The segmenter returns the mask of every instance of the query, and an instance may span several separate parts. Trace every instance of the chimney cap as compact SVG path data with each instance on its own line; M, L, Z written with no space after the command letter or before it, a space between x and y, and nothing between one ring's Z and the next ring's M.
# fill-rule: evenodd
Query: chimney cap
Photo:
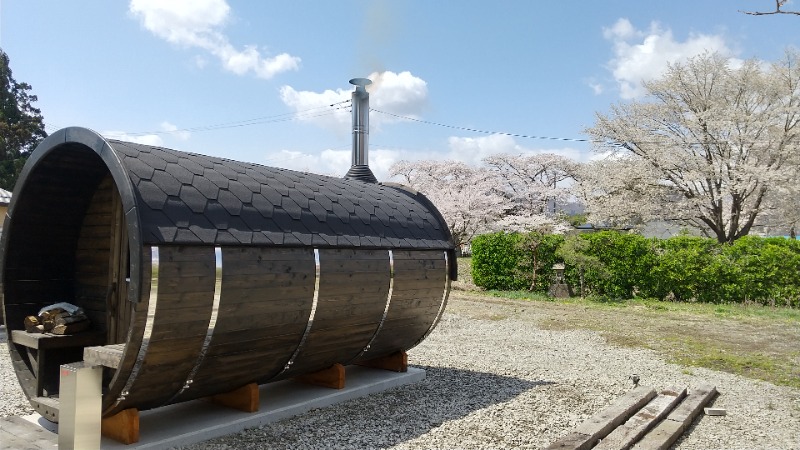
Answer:
M365 78L354 78L350 80L349 79L349 83L356 86L363 87L370 85L373 82L369 79Z

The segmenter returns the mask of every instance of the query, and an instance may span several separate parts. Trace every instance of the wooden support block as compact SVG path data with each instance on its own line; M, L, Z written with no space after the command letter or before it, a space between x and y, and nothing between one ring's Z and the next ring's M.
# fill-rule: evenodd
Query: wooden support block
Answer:
M623 424L606 436L594 449L599 450L624 449L630 448L634 444L668 414L686 395L686 389L681 389L670 388L661 391L657 397L651 401Z
M259 389L257 383L250 383L238 389L226 393L218 394L209 397L212 402L231 408L250 413L259 411Z
M112 416L102 419L101 426L102 435L127 445L138 442L139 440L139 416L137 408L130 408L122 411Z
M408 366L408 359L406 351L399 351L386 356L358 362L357 365L365 366L375 368L397 372L407 372Z
M603 438L615 428L624 422L657 395L654 389L640 386L635 388L584 422L572 432L556 441L546 448L550 450L561 449L577 449L584 450L589 449L596 445L598 440Z
M343 389L345 386L345 367L341 364L337 363L326 369L311 373L302 375L295 377L295 380L309 384L336 389Z

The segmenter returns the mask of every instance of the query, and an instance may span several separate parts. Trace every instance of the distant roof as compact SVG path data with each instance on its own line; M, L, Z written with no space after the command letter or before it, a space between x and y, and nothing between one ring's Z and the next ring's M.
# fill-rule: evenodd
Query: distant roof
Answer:
M0 188L0 205L7 205L11 202L12 192Z

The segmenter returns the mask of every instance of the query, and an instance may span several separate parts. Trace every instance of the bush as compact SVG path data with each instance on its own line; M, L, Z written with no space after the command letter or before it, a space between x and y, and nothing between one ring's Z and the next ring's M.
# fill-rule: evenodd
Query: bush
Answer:
M735 241L732 245L725 249L725 253L733 265L739 268L739 277L738 281L742 291L740 300L772 305L780 304L791 306L800 306L800 242L781 238L762 238L746 236Z
M548 292L550 286L555 280L553 265L561 260L556 256L556 251L564 243L564 237L560 235L544 234L536 232L520 234L516 247L518 254L518 266L517 275L526 281L529 291L544 293Z
M656 245L656 262L652 275L652 282L647 296L661 299L670 298L677 301L686 301L694 299L709 289L715 291L722 282L724 272L720 266L718 260L721 249L716 240L689 236L679 236L658 241Z
M509 233L499 232L477 236L472 242L472 277L475 284L480 287L493 290L518 290L525 289L546 293L554 277L552 265L559 261L554 253L564 240L561 235L544 235L540 233ZM534 283L534 272L537 279Z
M636 234L627 234L611 231L604 231L595 233L580 235L590 243L585 253L595 258L601 263L602 269L591 268L587 269L584 274L585 282L593 294L615 299L631 298L641 292L650 293L653 283L651 274L656 261L656 256L653 248L655 242Z
M519 260L519 253L516 247L521 237L517 234L500 232L489 234L479 235L473 239L471 244L472 252L472 276L474 284L485 289L504 290L520 290L528 287L525 280L517 275Z
M579 287L581 271L586 291L593 295L613 299L625 299L637 296L680 301L695 301L711 303L754 302L762 304L800 307L800 241L777 238L742 237L732 244L720 244L712 239L687 236L679 236L663 240L645 238L635 234L605 231L566 238L558 235L496 233L478 236L473 241L472 275L475 284L486 289L503 290L529 289L545 293L554 280L553 263L567 261L566 280L575 288ZM534 254L536 280L533 284Z

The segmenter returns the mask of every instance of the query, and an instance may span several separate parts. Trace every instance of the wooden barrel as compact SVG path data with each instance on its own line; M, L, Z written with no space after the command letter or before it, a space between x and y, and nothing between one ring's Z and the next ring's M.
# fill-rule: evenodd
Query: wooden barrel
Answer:
M11 357L22 388L36 410L50 420L58 421L58 365L81 360L85 346L102 346L119 355L104 375L103 412L107 416L128 408L146 409L230 391L252 382L265 383L316 371L337 363L350 364L413 348L430 333L443 313L456 268L453 240L441 215L424 196L403 186L341 179L262 166L104 138L85 128L67 128L50 135L32 154L19 179L6 218L2 241L2 295ZM92 323L90 330L70 336L33 335L24 332L23 318L52 303L67 301L84 309Z

